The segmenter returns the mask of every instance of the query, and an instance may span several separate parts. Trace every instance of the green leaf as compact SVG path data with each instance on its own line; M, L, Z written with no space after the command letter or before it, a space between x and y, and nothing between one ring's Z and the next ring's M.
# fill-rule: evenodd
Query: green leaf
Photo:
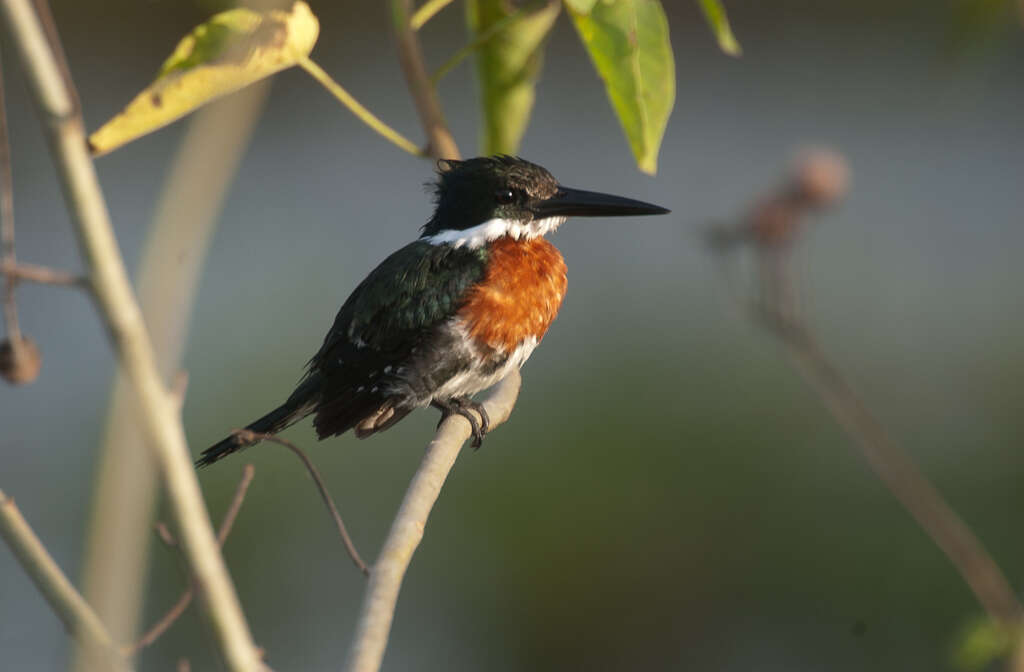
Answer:
M308 5L300 0L288 11L275 10L264 13L239 8L220 13L198 26L180 42L161 68L155 81L134 98L123 111L90 135L89 144L94 157L105 154L141 136L163 127L216 98L228 94L293 65L310 53L318 37L319 24Z
M739 57L742 53L742 49L735 37L730 26L724 5L718 0L700 0L700 5L707 21L718 42L720 49L727 54Z
M956 641L953 652L953 660L955 667L966 672L978 672L987 668L998 659L1009 657L1021 633L987 618L978 618L963 628Z
M668 22L661 4L656 0L597 0L589 14L582 14L570 8L570 13L577 31L606 87L613 108L619 118L640 169L651 174L656 173L658 153L675 97L675 68L668 30Z
M481 96L483 119L481 138L483 154L516 154L530 117L535 98L535 86L541 70L543 57L542 50L544 41L551 29L560 9L560 2L553 0L517 10L504 0L468 0L467 5L467 21L474 36L481 36L498 27L497 31L479 46L476 56L477 72ZM509 20L517 11L518 15Z

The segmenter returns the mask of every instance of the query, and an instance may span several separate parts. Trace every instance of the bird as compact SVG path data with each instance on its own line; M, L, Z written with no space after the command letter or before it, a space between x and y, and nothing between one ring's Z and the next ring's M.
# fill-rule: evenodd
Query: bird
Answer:
M417 239L388 256L358 285L342 306L298 385L283 404L202 452L195 465L202 468L258 441L258 435L274 435L311 414L319 440L353 430L356 437L365 438L392 427L415 409L431 406L441 410L441 422L454 413L466 417L472 427L473 447L479 447L490 426L486 411L472 396L498 382L513 370L522 367L545 334L560 309L567 287L566 265L558 249L545 238L571 216L601 217L666 214L669 209L632 199L562 186L547 169L518 157L502 155L457 160L439 160L433 186L435 209Z

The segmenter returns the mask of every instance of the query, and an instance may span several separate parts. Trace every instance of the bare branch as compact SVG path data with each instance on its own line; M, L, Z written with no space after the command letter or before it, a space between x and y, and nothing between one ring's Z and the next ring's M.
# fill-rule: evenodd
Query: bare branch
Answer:
M191 581L189 586L170 609L145 633L132 645L125 647L125 653L131 655L152 644L168 630L185 611L192 602L195 591L195 583ZM242 476L227 510L222 520L217 536L218 546L223 547L236 519L253 478L255 470L252 464L248 464L244 467ZM156 529L167 546L177 546L176 540L163 523L158 523Z
M262 665L231 580L217 546L192 466L181 421L173 400L161 378L150 341L115 238L96 172L87 148L83 121L78 113L72 88L64 78L61 60L45 34L30 0L1 0L0 5L4 25L21 60L31 92L42 117L64 192L86 260L100 313L105 320L124 371L140 401L140 414L147 441L155 450L163 472L167 494L190 568L201 588L220 650L229 669L247 672L260 669Z
M411 482L372 572L362 605L355 636L345 667L346 672L376 672L380 667L385 652L401 584L414 552L422 539L429 514L463 445L470 435L470 423L460 415L451 415L440 426ZM521 383L519 372L515 369L497 387L484 403L484 407L491 420L491 430L508 419L517 399Z
M459 150L445 121L436 92L428 75L418 37L411 25L411 0L391 0L393 26L396 35L399 59L405 78L429 142L427 153L436 158L447 158L456 159L460 157Z
M104 669L129 670L127 662L117 650L106 628L90 606L63 573L19 511L13 500L0 491L0 533L16 557L73 638L89 645L90 649L103 658Z
M267 441L286 447L299 457L315 484L334 521L347 552L355 565L364 575L369 576L370 570L362 559L348 533L340 513L327 488L319 472L306 453L295 444L289 441L272 434L258 433L243 429L237 429L232 432L245 444Z

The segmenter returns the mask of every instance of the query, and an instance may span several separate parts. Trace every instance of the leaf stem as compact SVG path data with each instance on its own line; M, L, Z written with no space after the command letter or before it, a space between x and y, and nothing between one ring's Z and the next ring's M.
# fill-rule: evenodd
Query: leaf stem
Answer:
M379 134L401 149L415 156L424 156L424 152L411 141L389 126L360 103L316 63L307 56L301 56L298 61L299 65L333 95L359 119Z
M452 2L452 0L429 0L413 13L409 23L413 31L417 31L433 17Z

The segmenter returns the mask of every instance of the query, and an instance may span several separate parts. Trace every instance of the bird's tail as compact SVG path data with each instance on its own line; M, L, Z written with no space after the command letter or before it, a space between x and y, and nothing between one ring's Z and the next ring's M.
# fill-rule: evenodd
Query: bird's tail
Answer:
M294 424L314 411L320 387L319 377L315 372L301 383L285 403L248 425L244 428L256 434L275 434ZM195 463L196 468L205 467L233 453L256 443L234 433L203 451Z

